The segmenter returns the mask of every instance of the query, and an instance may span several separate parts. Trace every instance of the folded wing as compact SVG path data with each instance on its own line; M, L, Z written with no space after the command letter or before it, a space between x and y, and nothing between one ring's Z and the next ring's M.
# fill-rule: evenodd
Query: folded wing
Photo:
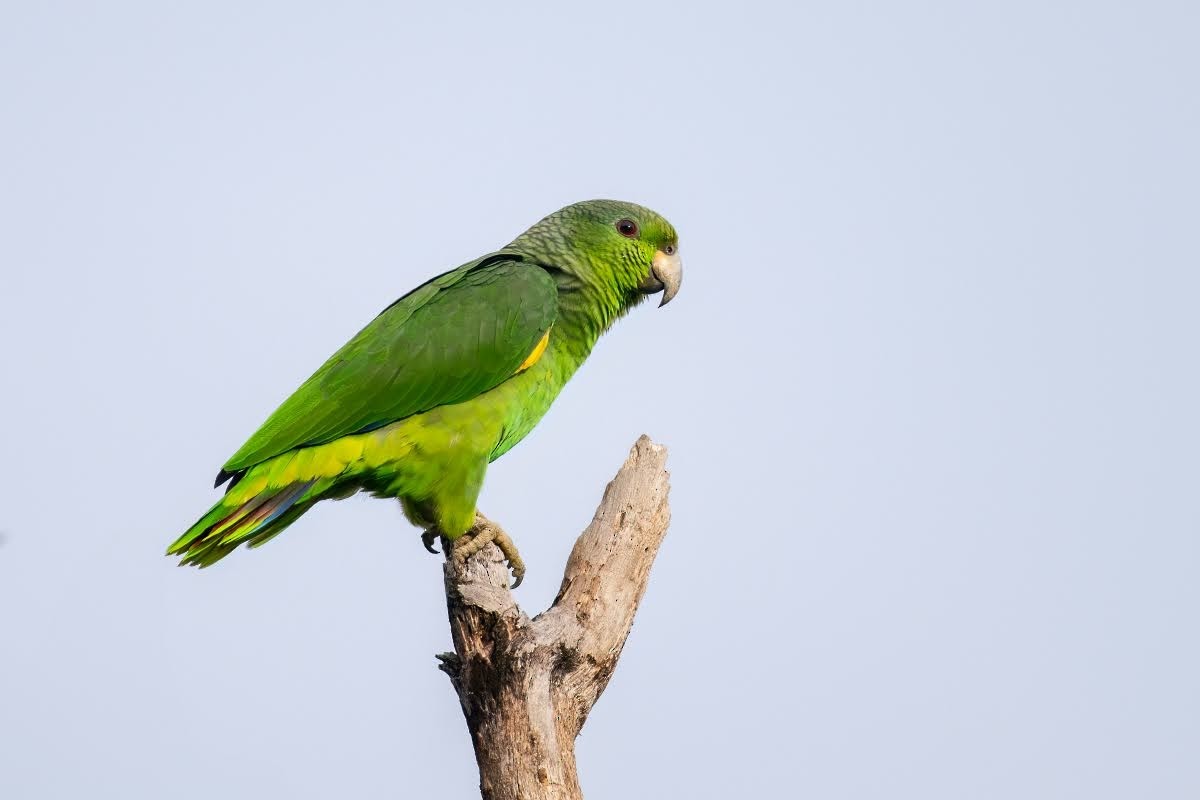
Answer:
M371 430L438 406L466 401L500 384L517 372L553 324L557 311L557 288L547 271L515 254L497 253L435 278L394 302L338 351L292 394L227 462L218 477L218 484L249 467L292 449L328 442L343 436Z

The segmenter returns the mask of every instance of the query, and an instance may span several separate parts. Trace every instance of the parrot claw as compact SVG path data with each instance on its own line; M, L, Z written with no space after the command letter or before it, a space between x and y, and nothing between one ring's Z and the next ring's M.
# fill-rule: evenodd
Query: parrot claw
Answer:
M440 533L434 528L429 528L421 533L421 540L424 547L429 553L436 554L441 553L433 546Z
M511 538L497 525L482 515L477 513L476 523L470 532L453 543L451 547L451 555L460 566L464 565L469 558L477 553L486 545L490 543L495 544L503 555L513 575L514 581L509 588L516 589L521 585L526 571L526 566Z
M524 578L526 569L525 564L512 540L504 531L498 529L494 542L505 556L514 579L510 589L515 589L520 586Z

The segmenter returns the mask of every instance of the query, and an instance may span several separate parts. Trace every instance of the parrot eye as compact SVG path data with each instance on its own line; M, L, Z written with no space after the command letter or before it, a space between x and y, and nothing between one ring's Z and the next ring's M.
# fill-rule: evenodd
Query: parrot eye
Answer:
M616 227L620 234L629 238L633 238L637 236L639 231L637 224L633 221L629 219L621 219L616 223Z
M675 245L669 244L664 247L664 251L667 256L675 254Z

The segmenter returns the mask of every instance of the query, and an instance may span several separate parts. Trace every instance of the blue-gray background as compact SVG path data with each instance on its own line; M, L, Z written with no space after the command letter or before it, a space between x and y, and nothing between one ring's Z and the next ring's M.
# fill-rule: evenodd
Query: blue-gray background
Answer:
M203 572L176 569L162 549L211 502L214 471L288 391L385 304L425 278L502 244L558 205L598 195L633 199L663 211L681 231L687 276L680 298L666 310L640 309L607 337L535 434L491 470L481 506L515 534L531 567L520 601L534 611L552 599L569 546L639 432L671 446L674 521L624 658L578 745L588 797L1194 798L1200 795L1198 448L1200 29L1195 3L853 3L402 8L402 4L5 3L0 18L0 333L3 425L0 506L0 795L9 798L474 797L477 779L463 720L432 654L449 647L438 568L392 503L359 499L320 507L273 544Z

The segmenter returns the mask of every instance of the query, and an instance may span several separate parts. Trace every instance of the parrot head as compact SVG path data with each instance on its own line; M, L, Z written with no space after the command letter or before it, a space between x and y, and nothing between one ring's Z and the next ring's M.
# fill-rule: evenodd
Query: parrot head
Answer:
M671 301L679 291L682 279L682 265L679 254L678 237L672 225L658 213L633 203L609 200L590 200L568 206L546 217L516 239L509 247L531 256L549 269L562 273L568 284L611 291L622 297L624 306L636 304L647 295L662 292L661 306Z

